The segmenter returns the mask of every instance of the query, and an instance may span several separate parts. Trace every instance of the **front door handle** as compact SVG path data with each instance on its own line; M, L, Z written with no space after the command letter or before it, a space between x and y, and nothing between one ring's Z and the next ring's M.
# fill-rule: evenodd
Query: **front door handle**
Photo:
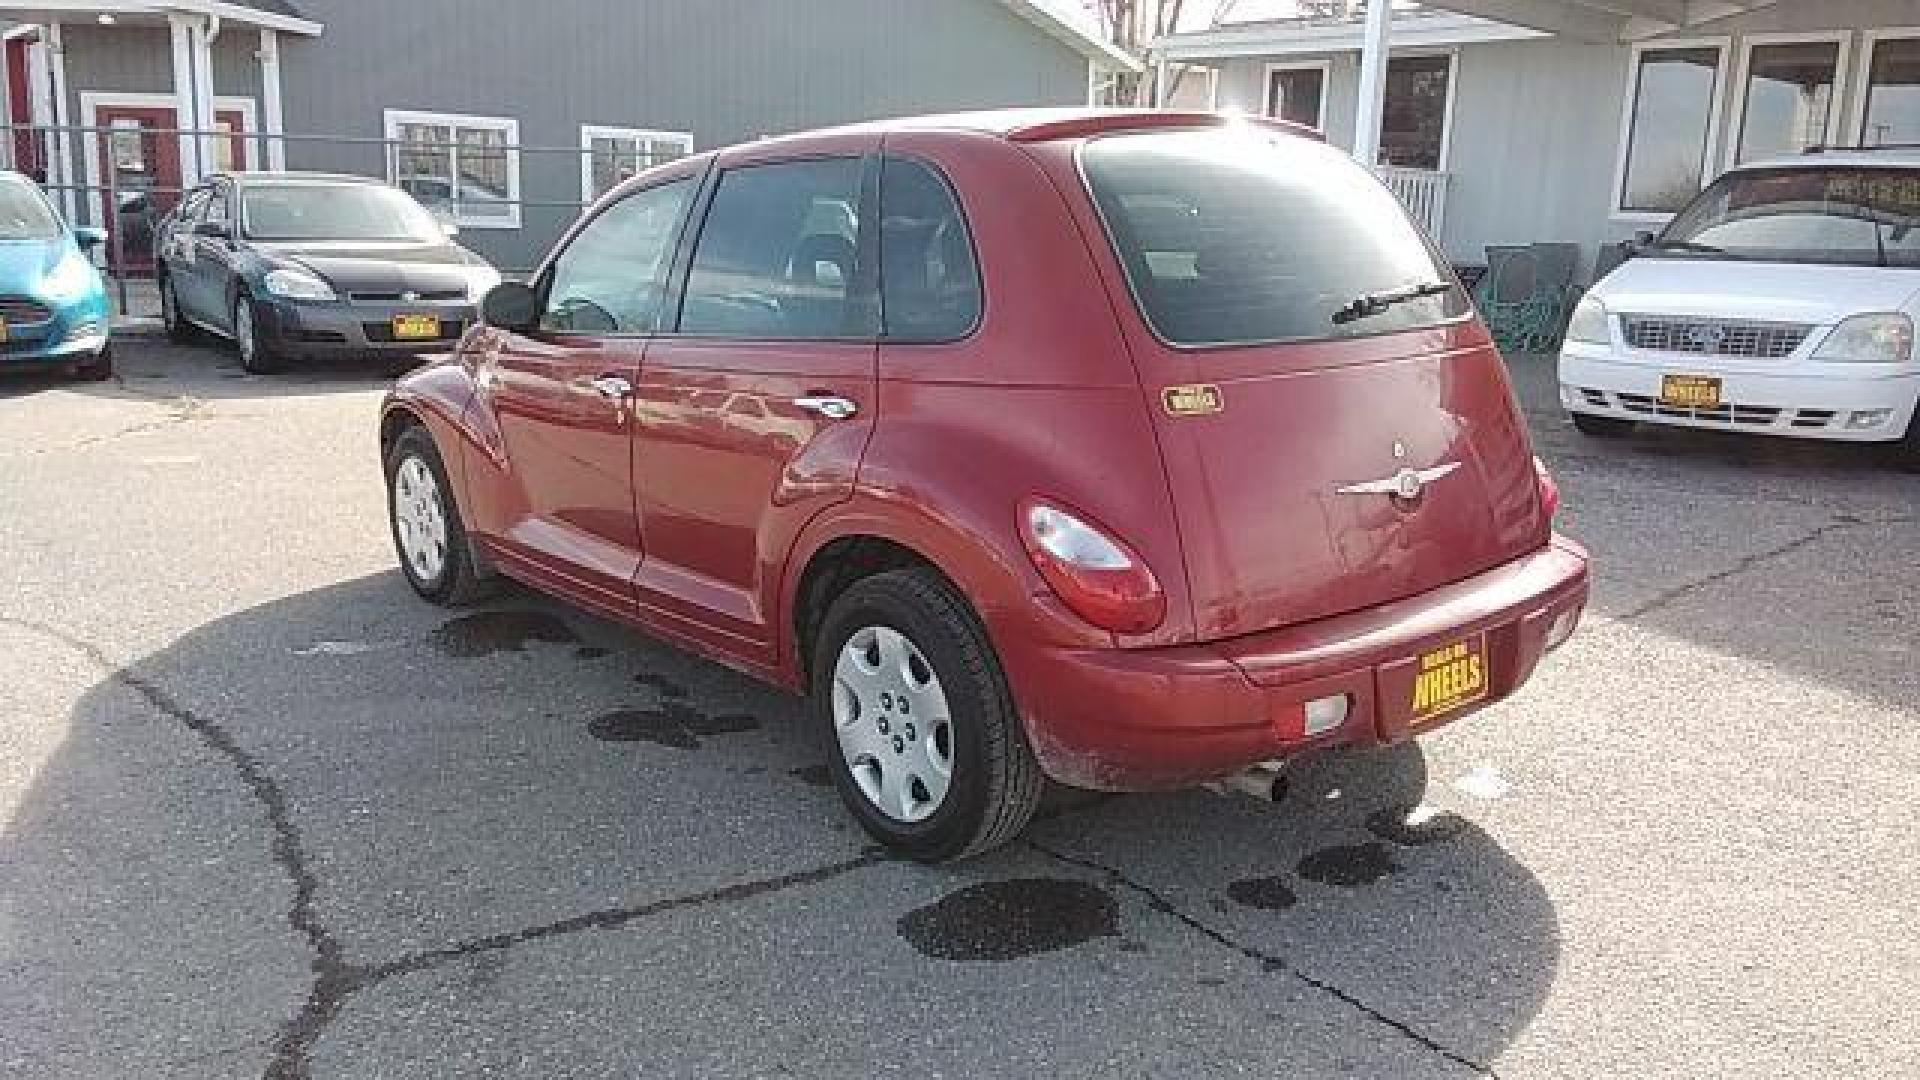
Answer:
M622 377L608 375L589 380L589 385L603 397L618 401L626 399L632 395L633 387L630 381Z
M793 404L802 409L816 413L828 419L835 420L847 419L858 412L858 405L847 398L836 396L809 396L794 399Z

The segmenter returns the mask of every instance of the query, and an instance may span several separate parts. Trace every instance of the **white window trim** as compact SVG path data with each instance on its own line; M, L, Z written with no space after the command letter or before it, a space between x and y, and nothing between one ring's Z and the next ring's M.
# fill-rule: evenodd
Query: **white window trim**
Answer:
M581 162L581 197L583 203L592 204L606 192L595 192L593 185L593 142L598 139L644 140L650 142L679 142L687 155L692 154L694 143L692 134L688 132L601 125L582 125L580 130Z
M178 99L174 94L82 91L79 98L83 126L99 126L97 112L98 107L163 108L177 111ZM106 184L104 166L101 155L101 138L97 135L82 136L84 161L86 220L101 227L106 224L100 217L103 211ZM242 114L244 158L238 167L250 170L259 168L258 157L259 139L264 133L259 130L256 103L252 97L220 95L214 101L215 112L237 111Z
M1833 94L1829 106L1826 128L1828 144L1847 141L1845 100L1851 81L1851 33L1847 31L1828 32L1788 32L1749 34L1741 37L1728 98L1725 146L1723 152L1723 169L1731 169L1736 165L1745 120L1754 47L1777 44L1828 43L1836 45L1836 62Z
M1459 85L1460 61L1460 48L1421 48L1391 49L1388 61L1389 69L1393 60L1445 56L1449 62L1446 100L1443 106L1442 137L1437 170L1410 169L1416 172L1448 173L1450 168L1451 149L1454 138L1456 105ZM1394 168L1410 168L1402 165ZM1381 118L1384 124L1384 109Z
M1850 90L1850 102L1844 129L1853 144L1865 144L1867 111L1874 57L1879 42L1886 40L1908 40L1920 38L1920 27L1887 27L1863 31L1859 54L1860 60L1854 73Z
M1638 99L1644 53L1700 48L1714 48L1718 55L1713 86L1710 95L1708 125L1703 146L1701 183L1703 187L1719 174L1717 152L1726 111L1724 106L1732 41L1730 36L1675 39L1635 43L1631 50L1617 140L1616 158L1609 216L1613 221L1664 225L1675 215L1669 212L1623 210L1634 110Z
M461 228L505 230L520 229L522 221L519 126L514 118L393 109L384 110L384 128L386 141L384 168L389 182L397 184L397 143L401 125L424 125L496 130L504 134L506 145L508 195L507 216L479 216L455 213L454 220ZM457 190L459 181L456 149L451 180Z
M1318 70L1321 74L1322 80L1318 117L1314 126L1324 134L1327 129L1327 117L1332 85L1332 74L1333 62L1331 58L1282 62L1269 62L1263 66L1261 88L1261 116L1277 118L1275 114L1273 75L1281 71Z

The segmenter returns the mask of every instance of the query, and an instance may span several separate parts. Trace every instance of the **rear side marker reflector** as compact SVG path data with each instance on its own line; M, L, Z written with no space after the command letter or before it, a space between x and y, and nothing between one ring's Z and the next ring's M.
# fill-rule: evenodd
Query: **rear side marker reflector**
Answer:
M1345 721L1349 712L1349 698L1345 695L1337 695L1313 700L1307 703L1305 710L1304 734L1308 737L1323 735L1339 728Z

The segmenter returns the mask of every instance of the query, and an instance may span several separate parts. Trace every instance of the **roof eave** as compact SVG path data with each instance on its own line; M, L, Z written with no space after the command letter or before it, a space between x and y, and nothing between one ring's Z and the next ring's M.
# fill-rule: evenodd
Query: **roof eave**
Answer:
M1091 62L1103 68L1137 72L1144 70L1144 65L1139 59L1056 13L1035 0L999 0L1003 5L1059 41L1085 56Z

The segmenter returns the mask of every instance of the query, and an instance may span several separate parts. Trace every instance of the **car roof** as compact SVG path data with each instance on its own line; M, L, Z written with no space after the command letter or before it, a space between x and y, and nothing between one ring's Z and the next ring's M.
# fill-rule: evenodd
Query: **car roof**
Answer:
M1021 108L943 113L892 118L792 133L759 141L755 146L764 147L788 140L809 140L824 135L955 131L986 135L1019 142L1088 137L1112 132L1222 127L1243 123L1320 140L1320 134L1311 128L1261 117L1214 112L1124 108Z
M1810 169L1840 167L1920 168L1920 147L1903 147L1884 148L1813 149L1797 155L1770 158L1742 164L1736 167L1736 171L1806 168Z

